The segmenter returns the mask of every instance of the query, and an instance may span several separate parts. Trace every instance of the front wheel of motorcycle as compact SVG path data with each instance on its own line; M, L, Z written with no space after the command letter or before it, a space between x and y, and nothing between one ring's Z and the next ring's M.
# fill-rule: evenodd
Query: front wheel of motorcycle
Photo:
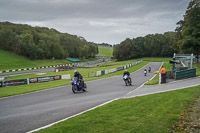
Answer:
M78 90L77 89L74 85L72 85L72 89L73 93L77 93Z
M87 85L84 83L83 91L85 91L83 92L87 91Z
M125 85L127 86L128 85L128 81L126 79L125 81Z

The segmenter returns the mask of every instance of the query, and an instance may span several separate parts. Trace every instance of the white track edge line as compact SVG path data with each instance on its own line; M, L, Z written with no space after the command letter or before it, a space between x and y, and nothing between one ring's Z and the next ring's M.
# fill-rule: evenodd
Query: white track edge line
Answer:
M131 93L140 88L144 86L144 84L148 82L147 80L146 82L145 82L137 88L131 91L124 95L132 94ZM156 74L150 79L151 81L156 75ZM160 69L163 64L163 61L159 69L160 71ZM146 67L148 65L147 63ZM149 64L150 64L150 63L149 62Z
M166 92L171 91L183 89L192 87L199 86L200 84L200 83L198 84L196 84L183 87L177 88L166 90L160 91L149 93L138 95L126 97L122 97L125 99L126 98L131 98L143 96L154 94Z
M47 125L33 130L27 132L27 133L31 133L47 128L56 124L60 122L62 122L71 118L75 117L84 113L95 109L102 106L117 100L122 99L132 98L137 97L149 95L154 94L165 92L177 90L187 88L196 86L200 85L200 84L194 84L196 85L192 85L184 87L178 88L167 90L160 91L149 93L139 95L127 97L123 97L117 98L114 99L101 104L91 108L87 110L83 111L79 113L68 117L63 119ZM141 88L142 86L142 85L137 88L135 89Z
M47 128L56 124L60 122L62 122L71 118L75 117L84 113L95 109L102 106L112 102L121 99L119 98L115 98L115 99L107 101L107 102L101 104L86 110L74 115L68 117L61 120L55 122L42 127L26 132L28 133L32 133L40 130L43 129Z

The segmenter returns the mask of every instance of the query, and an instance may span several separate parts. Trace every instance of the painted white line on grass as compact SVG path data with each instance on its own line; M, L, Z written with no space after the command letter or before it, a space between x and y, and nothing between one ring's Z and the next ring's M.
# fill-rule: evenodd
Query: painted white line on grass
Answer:
M121 98L116 98L112 100L111 100L96 106L89 109L81 112L77 114L71 116L63 119L50 124L36 129L26 132L28 133L32 133L43 129L47 128L56 124L64 121L77 116L89 111L90 111L102 106L112 102L116 100L119 100Z

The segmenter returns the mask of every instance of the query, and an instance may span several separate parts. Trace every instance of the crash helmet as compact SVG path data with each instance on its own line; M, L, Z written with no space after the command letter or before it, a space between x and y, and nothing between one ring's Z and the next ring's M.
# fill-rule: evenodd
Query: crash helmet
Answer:
M74 72L75 75L79 73L78 72L76 69Z

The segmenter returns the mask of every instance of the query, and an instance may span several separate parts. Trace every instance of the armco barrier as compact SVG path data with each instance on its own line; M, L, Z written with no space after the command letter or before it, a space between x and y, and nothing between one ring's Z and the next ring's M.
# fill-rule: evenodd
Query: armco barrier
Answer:
M108 73L112 73L116 71L116 68L112 68L114 69L110 69L109 68Z
M101 71L97 71L96 76L101 76Z
M27 84L27 79L18 79L20 80L15 80L3 81L1 82L1 86L0 87L12 86L21 85Z
M196 75L196 68L193 68L185 70L176 71L175 75L175 79L177 80L187 78L195 77Z
M1 80L0 82L0 86L1 88L3 84Z
M61 75L61 79L70 79L71 78L70 74L65 74L67 75Z
M105 75L105 70L102 70L101 73L101 75Z
M128 64L125 66L111 69L107 70L97 71L96 76L100 76L106 74L112 73L118 71L129 68L130 67L134 66L142 62L142 60L136 62L129 64Z
M63 79L70 79L70 74L66 74L68 75L62 75L50 76L44 77L30 78L26 79L12 80L4 81L0 81L0 87L12 86L21 85L27 84L38 83L51 81Z
M123 70L125 68L121 67L116 68L117 71Z

